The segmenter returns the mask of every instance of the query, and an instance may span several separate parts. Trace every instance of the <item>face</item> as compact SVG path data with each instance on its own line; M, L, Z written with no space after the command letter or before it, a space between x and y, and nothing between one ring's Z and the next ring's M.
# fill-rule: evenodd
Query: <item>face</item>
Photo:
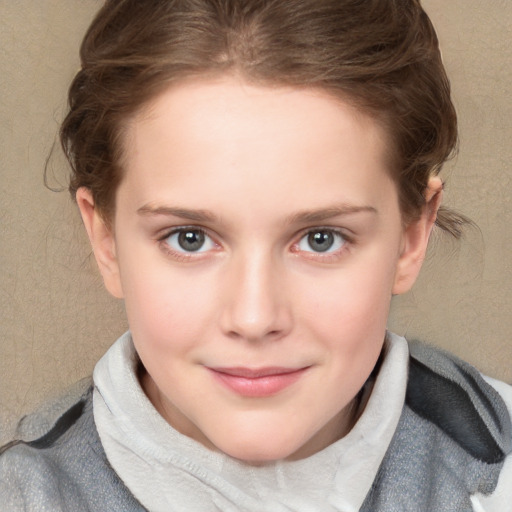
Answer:
M342 436L351 428L353 400L370 374L381 351L391 297L404 279L403 268L414 241L402 224L396 188L386 164L387 137L375 121L320 91L286 88L260 88L229 78L212 81L194 81L169 89L129 123L126 136L125 175L117 193L113 231L101 234L105 255L96 255L109 290L124 299L134 344L147 371L142 387L163 417L179 431L212 448L250 462L309 456Z

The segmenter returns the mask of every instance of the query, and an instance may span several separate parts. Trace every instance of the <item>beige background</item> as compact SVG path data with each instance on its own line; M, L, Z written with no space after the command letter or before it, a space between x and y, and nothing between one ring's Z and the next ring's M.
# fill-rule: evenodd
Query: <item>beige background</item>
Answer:
M12 421L44 399L91 372L95 361L126 327L121 304L108 297L99 280L75 207L65 192L53 193L43 187L43 169L65 109L66 89L78 65L77 49L83 32L100 3L96 0L0 0L0 264L0 443L10 436ZM512 383L511 307L512 303L512 210L511 205L512 168L512 65L512 3L508 0L424 0L424 4L438 29L460 119L461 154L447 168L448 189L445 202L469 215L478 225L460 245L440 237L435 240L420 280L414 291L395 301L390 324L396 331L446 347L477 365L484 372ZM57 150L51 161L51 185L58 188L66 185L66 168Z

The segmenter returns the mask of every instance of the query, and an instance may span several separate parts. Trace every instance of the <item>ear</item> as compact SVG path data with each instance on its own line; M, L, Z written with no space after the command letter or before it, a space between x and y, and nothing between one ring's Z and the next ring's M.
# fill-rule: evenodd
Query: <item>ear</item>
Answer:
M123 293L121 283L118 263L116 255L115 238L112 229L105 222L95 207L93 198L89 189L82 187L76 192L76 199L89 239L91 243L95 258L107 289L114 297L123 298Z
M410 290L416 280L424 260L430 235L437 216L438 209L441 203L443 186L440 177L432 177L429 181L425 194L425 204L419 218L411 222L405 227L403 235L401 252L397 266L393 291L394 295L402 294Z

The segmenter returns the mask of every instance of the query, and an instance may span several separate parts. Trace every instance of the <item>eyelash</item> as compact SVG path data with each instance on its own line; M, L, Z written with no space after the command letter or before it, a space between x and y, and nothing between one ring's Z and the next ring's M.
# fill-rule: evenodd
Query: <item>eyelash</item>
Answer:
M196 226L179 226L181 227L174 228L166 232L157 239L159 244L163 251L177 261L189 261L193 259L197 260L200 256L197 255L205 255L209 251L200 251L202 250L186 252L185 250L181 251L175 250L167 243L168 239L174 235L177 235L189 232L193 232L197 234L201 235L210 240L213 245L218 247L219 246L211 236L203 228Z
M347 235L346 231L338 228L323 226L318 227L309 228L301 233L297 242L294 242L291 247L291 251L296 254L301 253L305 258L313 260L327 263L336 261L341 258L350 247L354 244L354 240L352 236ZM319 233L329 233L341 238L341 247L331 252L329 247L325 252L317 251L307 251L299 249L299 245L306 237Z
M301 232L297 240L291 246L290 250L295 254L301 253L305 258L325 262L335 261L341 257L354 243L353 237L347 235L345 231L338 228L328 227L313 227ZM192 225L193 226L180 226L167 231L161 236L157 240L163 251L177 261L184 261L197 260L211 252L212 249L193 251L181 251L175 250L169 245L168 240L171 236L191 232L202 235L215 247L221 247L206 230L200 227ZM299 245L306 237L317 233L329 233L342 239L340 248L333 251L328 248L325 252L310 250L312 251L300 250Z

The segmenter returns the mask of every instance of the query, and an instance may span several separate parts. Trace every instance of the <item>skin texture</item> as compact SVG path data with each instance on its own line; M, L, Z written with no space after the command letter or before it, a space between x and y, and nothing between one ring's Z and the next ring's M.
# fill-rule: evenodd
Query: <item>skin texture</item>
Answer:
M131 120L127 128L123 179L117 193L113 230L105 226L87 189L79 189L77 199L105 283L111 294L124 299L134 344L147 371L141 385L160 414L176 429L209 447L255 464L283 458L302 458L319 451L347 433L354 424L354 399L370 374L381 351L392 294L404 293L411 287L419 271L441 195L441 182L433 177L426 193L427 204L419 219L404 227L398 204L397 189L386 166L387 136L375 121L320 90L254 87L231 77L197 80L172 87ZM245 396L224 385L217 369L226 367L300 369L299 377L284 388L264 396ZM204 235L204 243L195 252L179 243L183 231L193 240ZM321 252L309 235L316 233L334 243Z

